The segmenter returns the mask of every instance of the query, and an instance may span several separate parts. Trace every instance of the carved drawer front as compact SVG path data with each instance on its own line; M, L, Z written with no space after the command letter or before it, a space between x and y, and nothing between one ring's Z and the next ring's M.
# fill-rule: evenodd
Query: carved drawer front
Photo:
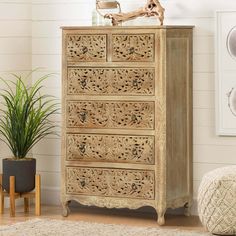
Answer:
M77 94L100 95L154 95L155 79L155 69L149 68L68 68L67 91L68 94Z
M115 61L131 61L149 62L154 61L154 38L155 40L154 34L136 34L138 35L132 34L115 34L113 35L112 36L112 60Z
M106 61L106 35L68 35L67 38L66 52L68 61L82 61L87 62L89 61L102 62Z
M82 134L67 134L66 147L67 145L67 160L80 161L102 161L120 163L124 162L131 163L154 164L154 136L131 136L109 135L104 135Z
M126 102L104 101L69 101L67 104L67 127L90 128L107 128L142 129L154 129L154 102Z
M66 167L66 186L67 194L72 194L95 195L101 196L120 197L135 198L150 199L154 199L154 182L155 180L153 171L137 170L116 169L96 168L72 167Z

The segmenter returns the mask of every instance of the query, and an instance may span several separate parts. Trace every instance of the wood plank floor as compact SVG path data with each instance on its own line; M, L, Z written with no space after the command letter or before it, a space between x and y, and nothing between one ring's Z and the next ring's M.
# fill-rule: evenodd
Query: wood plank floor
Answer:
M6 209L3 215L0 215L0 225L5 225L32 219L34 218L44 218L55 219L81 221L102 223L119 224L124 224L134 226L157 227L156 218L155 212L150 212L146 213L138 211L120 210L113 210L96 208L84 207L72 207L71 212L68 217L61 217L61 208L57 206L42 206L42 215L39 217L34 216L34 207L32 206L29 213L23 213L23 206L21 207L17 207L15 217L9 217L9 209ZM166 223L164 228L176 228L185 230L191 229L201 231L205 231L201 224L197 216L192 216L188 217L180 215L166 215Z

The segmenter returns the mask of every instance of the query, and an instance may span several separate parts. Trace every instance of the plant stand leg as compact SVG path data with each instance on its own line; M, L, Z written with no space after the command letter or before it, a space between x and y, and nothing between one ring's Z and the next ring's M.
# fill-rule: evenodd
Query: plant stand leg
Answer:
M10 216L13 217L15 216L15 176L10 176Z
M35 180L35 214L36 216L40 216L41 214L41 180L40 175L36 175Z
M24 212L27 213L29 212L29 198L25 197L24 200Z
M3 214L4 212L4 196L2 184L2 174L0 174L0 199L1 197L0 202L0 214Z

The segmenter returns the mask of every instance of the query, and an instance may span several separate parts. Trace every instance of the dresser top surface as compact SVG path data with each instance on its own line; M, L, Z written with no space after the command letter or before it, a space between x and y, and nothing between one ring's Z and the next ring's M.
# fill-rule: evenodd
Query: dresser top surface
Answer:
M141 26L62 26L61 29L66 30L86 30L97 29L95 30L102 29L106 30L109 29L191 29L195 27L192 25L166 25L162 26L152 25L153 26L147 25L143 25Z

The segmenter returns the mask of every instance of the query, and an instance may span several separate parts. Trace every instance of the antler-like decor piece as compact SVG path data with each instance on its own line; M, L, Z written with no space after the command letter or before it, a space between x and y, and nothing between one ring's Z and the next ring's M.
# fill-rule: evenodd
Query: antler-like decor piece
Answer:
M104 18L107 18L112 20L112 25L115 26L120 24L123 22L140 17L144 16L146 17L155 16L159 19L160 23L160 25L163 25L164 17L164 13L165 9L163 8L158 0L147 0L147 2L145 5L145 6L133 11L125 13L119 12L121 13L113 13L109 14L109 13L104 15Z

